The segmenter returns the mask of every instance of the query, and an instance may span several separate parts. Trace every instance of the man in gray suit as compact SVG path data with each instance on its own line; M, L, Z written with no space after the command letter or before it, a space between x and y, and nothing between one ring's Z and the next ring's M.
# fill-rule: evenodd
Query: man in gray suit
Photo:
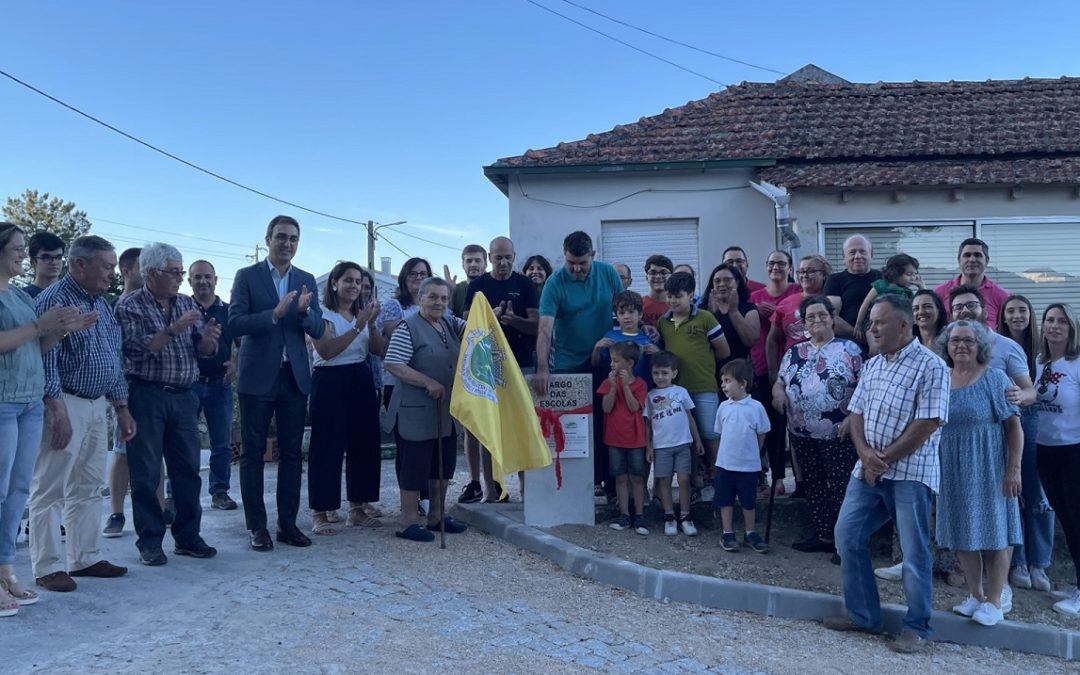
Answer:
M231 335L242 338L238 359L238 388L242 429L243 451L240 462L240 486L251 547L257 551L269 551L274 547L267 528L267 516L263 498L263 460L271 417L276 417L277 437L280 454L277 485L278 541L295 546L309 546L312 542L296 527L301 481L301 447L311 375L305 333L317 339L324 333L324 324L318 303L316 281L312 275L291 265L299 240L299 223L290 216L278 215L267 225L266 240L269 252L265 260L238 271L235 278L229 310L229 330Z

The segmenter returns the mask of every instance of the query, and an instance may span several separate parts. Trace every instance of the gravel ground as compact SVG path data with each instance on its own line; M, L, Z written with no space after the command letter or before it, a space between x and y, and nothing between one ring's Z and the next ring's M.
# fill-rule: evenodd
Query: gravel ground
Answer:
M476 669L517 673L641 672L806 673L857 673L918 667L958 673L1057 673L1067 668L1057 659L945 644L935 645L930 655L898 656L886 650L882 638L833 633L813 624L655 601L568 575L544 559L475 531L448 537L446 550L393 538L397 500L389 461L383 467L385 527L375 530L348 530L335 537L319 537L310 549L281 546L266 555L248 550L241 512L205 511L203 534L221 553L207 562L172 556L161 569L137 566L133 535L103 542L106 556L115 563L133 565L128 577L114 580L82 579L75 594L45 594L41 602L2 622L6 673L279 673L425 672ZM29 577L28 552L19 548L16 568ZM267 471L268 492L272 491L273 469Z

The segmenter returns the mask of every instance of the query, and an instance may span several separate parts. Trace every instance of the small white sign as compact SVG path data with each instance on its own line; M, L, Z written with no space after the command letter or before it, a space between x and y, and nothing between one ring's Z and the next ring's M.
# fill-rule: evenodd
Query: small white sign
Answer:
M590 458L591 435L589 414L563 414L558 418L563 429L565 441L563 450L559 456L563 459ZM554 439L548 438L547 442L553 458L555 455Z

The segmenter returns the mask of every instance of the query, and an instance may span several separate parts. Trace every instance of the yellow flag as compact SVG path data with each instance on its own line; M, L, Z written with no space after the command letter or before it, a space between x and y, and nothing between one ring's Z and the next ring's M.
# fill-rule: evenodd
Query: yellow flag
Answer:
M450 404L451 414L469 430L492 455L493 475L504 485L506 475L519 471L548 466L552 461L549 447L541 432L532 397L520 368L507 342L501 326L485 296L478 292L473 299L458 361Z

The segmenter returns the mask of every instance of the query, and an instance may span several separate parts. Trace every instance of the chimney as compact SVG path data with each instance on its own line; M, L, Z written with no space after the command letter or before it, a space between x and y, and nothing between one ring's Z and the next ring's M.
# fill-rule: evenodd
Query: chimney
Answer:
M391 276L391 258L386 256L380 257L380 272L388 276Z

